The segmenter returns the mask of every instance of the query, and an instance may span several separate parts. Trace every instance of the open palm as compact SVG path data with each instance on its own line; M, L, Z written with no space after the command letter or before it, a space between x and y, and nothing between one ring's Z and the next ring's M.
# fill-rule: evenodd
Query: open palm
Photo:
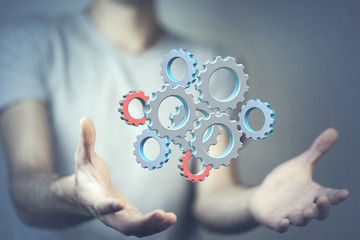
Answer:
M321 186L312 180L312 171L318 159L328 151L335 142L338 135L336 129L328 129L317 138L309 149L300 155L280 165L270 172L254 193L250 201L250 210L257 221L280 232L286 231L290 224L301 226L305 225L313 219L324 220L328 215L331 204L336 204L345 200L349 193L346 189L334 189Z
M172 213L167 213L162 210L155 210L145 215L138 210L124 195L111 184L110 173L106 163L95 153L94 148L96 136L94 125L89 118L83 118L80 123L81 130L78 148L75 155L75 163L76 167L75 174L76 183L75 192L82 206L92 215L97 218L105 224L126 235L134 235L140 237L154 234L165 230L176 222L176 216Z

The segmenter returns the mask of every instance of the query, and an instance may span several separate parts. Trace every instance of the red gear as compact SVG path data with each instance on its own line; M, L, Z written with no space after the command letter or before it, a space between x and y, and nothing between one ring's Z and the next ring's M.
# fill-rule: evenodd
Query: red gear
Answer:
M133 99L137 99L138 100L145 106L146 101L150 98L147 96L145 96L144 92L140 91L138 92L134 91L130 91L127 95L126 94L121 102L120 100L120 106L119 111L121 114L121 119L125 120L127 124L136 126L145 124L145 121L149 118L144 117L137 119L132 117L129 112L128 108L129 104Z
M202 169L199 173L195 174L191 173L189 169L188 168L188 162L192 154L190 151L187 151L185 156L181 157L182 163L179 167L182 170L180 174L185 177L186 177L188 181L194 182L196 183L199 181L203 181L208 175L209 177L209 172L211 169L212 168L211 165L205 167L204 165Z

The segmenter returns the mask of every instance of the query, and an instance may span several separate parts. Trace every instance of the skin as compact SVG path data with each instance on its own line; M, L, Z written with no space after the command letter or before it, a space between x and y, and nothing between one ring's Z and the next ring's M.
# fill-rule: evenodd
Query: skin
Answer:
M154 10L154 5L152 0L141 0L139 4L137 0L134 4L130 4L130 0L125 0L125 4L123 0L96 0L93 4L88 13L102 34L113 44L129 54L136 55L144 53L162 37L163 31L157 22Z
M336 141L338 137L337 131L333 128L329 128L317 137L308 150L297 156L281 164L270 172L259 186L249 188L236 184L234 174L234 169L222 167L218 170L211 172L211 178L206 179L204 183L197 185L197 196L194 207L194 211L199 220L210 229L224 233L244 231L261 224L280 232L284 232L288 229L290 225L299 226L304 226L309 223L312 219L323 220L329 215L330 206L337 204L345 200L349 194L348 190L344 189L335 189L322 186L312 180L312 173L316 163L333 145ZM217 140L222 143L209 150L211 154L218 155L226 148L228 136L223 134ZM220 209L218 202L222 203ZM212 212L207 210L212 208Z
M65 228L96 218L108 226L126 235L134 235L140 237L154 234L165 230L177 222L175 214L161 210L155 210L149 213L142 213L117 189L112 184L107 165L94 150L96 135L95 127L90 119L85 117L80 120L80 134L78 146L74 158L75 172L68 176L60 176L54 172L54 157L48 106L44 102L28 99L12 105L0 112L0 132L6 153L9 176L9 185L11 197L18 215L26 224L48 228ZM245 231L261 224L282 232L286 231L290 225L303 226L313 219L323 220L329 215L330 204L336 204L346 199L349 193L345 190L326 188L312 181L312 170L319 158L329 150L336 140L338 135L335 129L328 129L318 137L309 149L302 154L280 165L268 174L261 185L251 188L236 184L233 167L221 168L212 172L205 182L196 184L196 195L192 207L195 216L201 224L215 231L228 233ZM132 4L109 0L99 0L94 2L89 13L101 32L114 44L130 54L140 54L150 48L161 36L162 32L155 20L151 1L142 3ZM227 135L220 135L219 144L210 150L210 154L222 151L227 142Z
M53 228L63 228L78 224L93 218L97 218L105 224L126 235L134 235L140 237L154 234L168 228L176 222L176 216L172 213L167 213L161 210L156 210L146 214L141 213L123 194L112 185L108 168L104 161L94 151L96 134L94 126L90 119L84 117L80 122L80 134L78 147L75 154L75 173L69 176L60 176L54 173L54 158L51 151L46 150L51 146L50 128L47 107L42 101L28 100L19 103L0 113L0 122L1 134L6 151L10 176L10 191L12 200L19 216L26 224L40 227Z
M92 122L89 118L83 118L80 122L80 133L79 144L75 156L75 162L76 166L75 175L75 192L79 202L88 210L101 221L105 224L127 235L135 235L140 237L153 234L165 230L176 222L176 216L172 213L166 213L161 210L156 210L150 213L144 215L118 190L111 184L109 169L104 161L96 154L94 150L96 135L95 128Z
M332 146L338 138L338 134L335 129L331 128L325 131L317 138L309 149L300 155L276 167L264 180L250 200L249 206L253 214L257 220L275 229L280 232L286 231L290 224L298 226L304 226L313 219L323 220L329 215L330 206L339 203L345 200L350 192L342 188L342 190L324 187L312 180L312 173L316 163ZM261 204L265 201L262 199L266 199L266 204Z

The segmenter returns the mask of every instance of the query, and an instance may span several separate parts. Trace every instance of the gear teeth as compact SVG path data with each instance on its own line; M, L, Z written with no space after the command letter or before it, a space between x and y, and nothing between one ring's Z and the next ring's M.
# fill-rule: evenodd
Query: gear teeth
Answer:
M206 118L201 118L200 120L200 117L197 121L197 125L194 128L190 133L192 137L190 140L191 143L194 142L195 138L196 140L196 135L194 133L195 130L200 128L201 126L200 122L206 120L210 118L210 115L206 116L204 117ZM195 154L196 152L196 146L195 148Z
M179 145L180 150L182 150L184 152L190 151L192 152L194 151L194 147L191 145L191 141L189 141L184 138L176 137L178 138L176 138L172 141L174 145Z
M180 103L175 108L175 113L170 114L169 118L171 122L169 128L173 128L175 126L180 122L183 120L185 112L184 105Z
M176 124L180 122L184 119L185 111L184 105L181 103L175 107L175 113L170 114L169 118L171 122L169 128L172 128L177 125ZM208 105L205 103L200 101L200 100L195 103L196 105L196 111L200 112L206 116L210 115ZM200 119L195 120L198 122L199 120Z
M166 87L167 86L162 86L161 88L156 90L152 92L152 96L147 102L148 108L146 112L145 110L145 117L149 118L149 114L152 110L150 104L152 102L156 100L156 98L157 94L162 93L165 91ZM151 126L151 119L149 119L149 126Z
M196 105L196 111L200 112L206 117L208 117L212 111L208 111L210 110L209 107L208 103L200 101L202 100L198 98L197 102L195 103Z
M182 162L181 157L179 161L178 167L180 170L180 175L183 176L184 176L183 173L184 173L184 169L181 167L183 163L183 160Z
M210 130L210 127L208 131L212 131L206 135L208 135L209 136L205 139L203 139L203 144L205 149L206 149L208 152L210 147L217 144L217 138L222 132L221 128L218 126L212 126Z

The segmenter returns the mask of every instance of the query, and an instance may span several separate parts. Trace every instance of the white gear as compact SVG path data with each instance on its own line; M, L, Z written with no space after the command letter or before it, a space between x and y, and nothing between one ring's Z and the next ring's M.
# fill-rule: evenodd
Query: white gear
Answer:
M235 59L231 57L222 58L218 56L211 62L209 61L204 64L204 70L199 73L199 83L196 84L196 88L200 93L200 97L201 101L208 103L211 109L217 109L223 113L226 109L235 109L238 103L245 100L245 94L249 88L247 85L248 75L244 73L244 66L241 64L237 64ZM235 81L235 87L233 93L225 99L218 99L213 96L210 91L209 83L211 76L214 72L221 68L225 68L231 71L234 77Z
M235 121L231 121L228 115L224 113L220 114L221 115L212 114L207 118L199 120L199 126L192 131L193 138L191 144L196 149L194 154L197 158L201 158L205 166L211 165L214 168L218 168L222 165L227 166L229 165L231 160L238 157L238 150L242 147L242 143L240 139L242 135L242 132L237 130L237 124ZM211 156L207 153L207 149L204 149L202 140L205 132L209 127L215 125L219 125L223 127L228 133L229 137L229 142L228 146L225 151L221 154L217 156Z
M137 136L137 140L134 144L135 151L134 149L134 154L136 157L136 161L141 164L142 168L147 168L150 170L160 168L169 160L168 156L171 152L171 149L169 147L170 142L165 138L161 138L157 135L155 131L152 131L148 129L145 129L141 134ZM144 152L144 145L146 141L151 138L155 139L158 143L160 147L160 152L156 159L155 160L151 160L147 158Z
M270 134L273 130L273 125L275 124L275 120L273 117L275 113L271 108L270 110L270 104L259 99L255 100L251 99L246 104L242 106L241 111L238 115L239 117L239 123L241 130L245 135L248 139L258 140L262 139L267 138L269 133ZM250 113L253 109L258 109L263 113L264 117L264 124L262 128L260 130L256 131L251 128L248 122L248 117Z
M195 112L196 108L195 104L193 100L193 95L185 92L185 87L178 85L173 88L170 86L165 86L160 90L155 91L152 98L148 101L148 111L144 114L149 120L149 128L157 132L160 137L167 137L171 140L173 140L177 137L185 137L187 131L192 131L194 121L196 121L197 117ZM184 118L181 123L171 128L164 126L160 121L158 113L158 110L162 102L169 97L175 97L179 99L184 106L185 111Z
M193 58L193 54L189 52L188 52L184 49L172 49L169 53L165 55L164 60L161 65L162 68L161 73L162 77L163 75L164 82L169 84L172 86L180 85L186 88L190 86L190 84L194 82L196 79L196 75L198 71L196 67L197 63L197 61ZM187 72L184 78L181 80L176 79L172 76L171 71L171 66L174 60L178 59L176 58L181 58L185 63L187 67Z
M197 111L205 112L209 110L204 102L199 102L195 103L193 100L193 95L190 93L186 93L185 87L179 85L174 87L168 85L159 90L155 91L152 98L147 102L148 110L145 115L149 120L149 128L157 132L160 137L167 137L171 140L173 140L177 137L185 137L187 132L192 130L194 127L194 123L198 118L196 112ZM174 97L178 98L184 106L184 116L181 122L177 125L170 128L163 125L160 121L158 113L158 110L162 102L169 97Z

